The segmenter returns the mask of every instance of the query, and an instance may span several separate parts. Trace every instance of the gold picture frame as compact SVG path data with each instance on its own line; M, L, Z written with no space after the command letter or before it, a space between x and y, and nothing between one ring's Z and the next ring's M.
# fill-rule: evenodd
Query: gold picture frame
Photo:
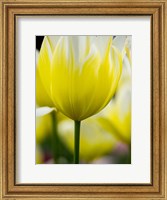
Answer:
M1 125L0 136L0 175L1 179L0 184L0 195L1 199L49 199L104 199L167 199L167 149L166 147L167 143L167 93L167 70L166 66L167 60L166 52L167 44L167 1L165 0L104 0L95 0L91 1L85 0L78 1L74 0L35 0L0 0L1 14L0 45L0 59L1 63L0 67L1 71L0 76L1 83L0 92L1 117L0 120ZM78 184L56 184L15 184L15 124L16 120L15 111L15 34L15 20L17 15L68 15L146 15L151 16L151 104L151 184L121 184L108 185L102 184L98 185Z

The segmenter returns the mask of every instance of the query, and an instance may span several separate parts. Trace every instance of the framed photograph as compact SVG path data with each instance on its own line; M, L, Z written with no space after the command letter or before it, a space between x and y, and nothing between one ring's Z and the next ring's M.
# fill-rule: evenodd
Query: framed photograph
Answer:
M166 19L167 1L134 0L108 1L64 1L54 0L50 1L42 0L1 0L1 29L0 33L1 87L1 104L0 159L1 163L0 167L1 183L0 194L2 199L88 199L167 199L166 191L167 187L166 158L166 102L166 80L167 76L166 63L166 44L167 32Z

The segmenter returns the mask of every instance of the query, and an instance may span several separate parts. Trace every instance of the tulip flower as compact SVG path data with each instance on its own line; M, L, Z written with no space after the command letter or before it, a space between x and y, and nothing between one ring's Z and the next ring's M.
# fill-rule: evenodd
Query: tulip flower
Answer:
M121 56L119 52L112 44L112 40L110 37L107 43L104 43L104 46L99 50L95 42L91 44L89 38L82 36L78 37L74 36L75 37L61 37L57 44L53 54L52 65L51 79L52 83L51 90L53 100L55 107L65 115L72 119L76 121L80 121L89 117L95 114L104 108L108 103L111 99L116 89L121 73L122 63ZM85 45L84 47L79 43L85 38ZM101 54L101 49L103 51Z
M52 133L52 126L51 115L49 114L51 109L46 107L45 106L45 110L43 106L43 108L37 108L36 111L36 141L37 143L41 143L45 138L47 135Z
M107 37L103 36L99 37L93 36L90 37L86 36L64 36L56 39L54 44L48 37L45 37L40 53L41 58L39 64L39 73L42 78L43 83L47 92L51 98L56 109L75 121L75 163L79 163L79 142L80 122L85 119L99 112L109 103L115 92L120 78L122 67L122 58L118 49L112 45L112 37Z

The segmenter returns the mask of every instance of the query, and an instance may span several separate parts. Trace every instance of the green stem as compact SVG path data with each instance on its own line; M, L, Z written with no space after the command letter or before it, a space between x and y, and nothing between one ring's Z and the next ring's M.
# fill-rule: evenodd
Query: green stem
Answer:
M74 145L75 145L74 150L74 162L75 164L79 164L79 153L80 139L80 128L81 122L80 121L76 121L74 122L75 126L75 130Z
M54 163L57 163L58 162L59 152L59 140L57 128L57 119L56 112L54 109L51 114L52 118L52 152L53 150L52 154L53 152Z

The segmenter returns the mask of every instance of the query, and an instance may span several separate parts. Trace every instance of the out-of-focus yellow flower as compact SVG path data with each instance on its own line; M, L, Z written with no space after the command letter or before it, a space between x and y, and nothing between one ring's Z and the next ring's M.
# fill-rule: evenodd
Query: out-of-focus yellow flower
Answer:
M41 106L40 107L44 106L48 106L52 107L53 105L49 92L47 92L45 85L41 79L40 73L39 72L39 68L44 67L41 65L45 65L45 60L44 62L46 55L44 58L44 55L42 54L44 54L42 50L40 50L40 56L37 50L36 53L36 102L37 106ZM43 46L46 46L46 41L44 41L43 44ZM47 66L49 67L48 64ZM42 49L44 49L43 47ZM47 77L47 74L46 75Z
M122 47L123 61L123 67L122 74L120 79L115 97L108 105L98 116L100 121L105 129L109 131L113 134L118 137L118 139L122 140L123 142L130 143L131 139L131 57L129 57L131 50L129 46L128 55L125 51L125 46L127 52L128 47L126 38L124 44L126 45ZM123 37L121 37L122 39L123 41ZM127 39L130 40L130 38Z
M43 73L50 74L46 78L44 82L46 82L46 87L50 88L49 85L49 80L51 80L51 94L55 107L64 114L72 119L76 121L80 121L89 117L95 114L104 108L108 103L111 99L114 94L121 74L122 66L122 62L121 55L117 49L117 48L112 45L112 37L110 37L106 40L103 39L103 43L99 44L102 40L102 37L92 37L90 38L86 36L67 36L65 37L60 37L55 47L51 63L49 60L49 54L47 46L43 46L44 50L40 49L47 55L46 57L47 63L45 64L51 65L51 69L50 73L44 71L40 72Z
M93 117L92 117L82 122L82 126L80 138L80 158L84 160L85 161L89 162L112 151L112 150L115 146L117 139L111 134L104 130L100 123ZM69 149L72 153L74 150L74 138L73 127L74 125L72 120L66 120L64 121L63 121L58 125L59 135L64 143L68 146Z
M111 102L111 109L110 116L109 116L112 126L118 130L118 131L125 140L126 141L130 143L131 137L131 81L130 83L127 79L127 83L126 81L119 90L116 96L114 101Z
M36 114L36 142L39 143L43 141L49 133L51 136L52 130L52 121L50 113L49 115L49 110L47 114L47 111L46 114L42 115L40 115ZM39 108L37 109L41 109L43 108Z
M115 97L114 100L111 101L103 111L98 114L98 120L101 124L103 128L112 134L119 140L126 143L130 143L131 139L131 86L128 80L126 81L128 82L124 82L117 92Z

